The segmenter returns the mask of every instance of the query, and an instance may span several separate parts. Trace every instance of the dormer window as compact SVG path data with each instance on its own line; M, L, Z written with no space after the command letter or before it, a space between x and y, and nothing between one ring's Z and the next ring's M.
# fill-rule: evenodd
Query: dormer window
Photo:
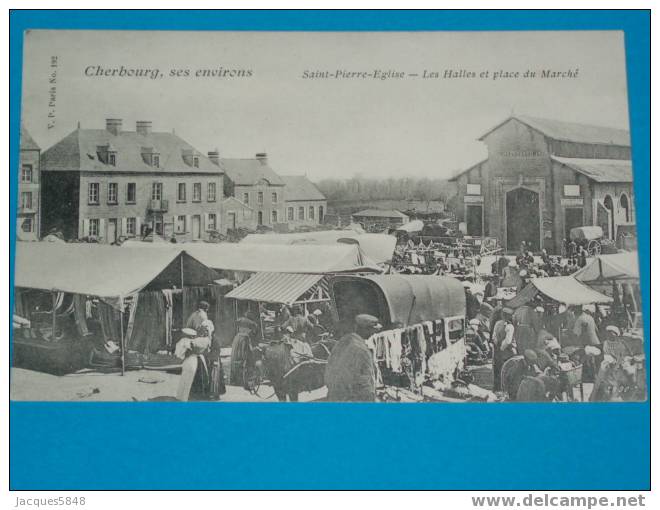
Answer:
M160 164L160 154L155 151L153 147L142 147L141 152L142 158L144 163L155 168L159 168Z
M97 146L97 156L99 161L107 165L116 166L116 149L110 144L101 146Z
M197 156L193 156L193 166L197 168L199 168L199 157Z
M199 153L192 149L182 149L182 157L184 161L188 166L192 167L199 168Z

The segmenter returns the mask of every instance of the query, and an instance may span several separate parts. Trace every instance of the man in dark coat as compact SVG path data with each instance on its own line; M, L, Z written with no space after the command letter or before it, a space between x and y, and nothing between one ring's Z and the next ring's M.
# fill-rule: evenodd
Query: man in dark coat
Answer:
M355 317L353 332L348 333L341 338L331 352L325 371L325 382L328 388L327 400L333 402L347 401L366 402L375 400L375 369L372 354L366 345L365 340L381 328L377 317L365 314L361 314Z

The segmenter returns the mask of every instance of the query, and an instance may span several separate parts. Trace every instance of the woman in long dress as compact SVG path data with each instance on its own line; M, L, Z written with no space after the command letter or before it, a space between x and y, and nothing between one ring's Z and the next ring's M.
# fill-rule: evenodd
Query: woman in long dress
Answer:
M175 350L175 355L183 360L181 377L176 395L178 401L188 401L191 397L195 400L207 398L210 381L210 372L207 360L205 356L209 351L211 346L211 339L214 327L211 321L207 319L203 322L198 331L191 328L184 328L182 331L186 336L177 343Z

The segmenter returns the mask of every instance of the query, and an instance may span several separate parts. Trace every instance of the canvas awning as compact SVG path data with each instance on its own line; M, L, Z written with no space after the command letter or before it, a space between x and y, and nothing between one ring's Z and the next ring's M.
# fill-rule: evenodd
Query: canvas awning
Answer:
M249 234L239 244L300 245L333 245L350 240L356 241L365 256L377 264L391 261L397 240L394 236L383 234L369 234L359 233L352 230L329 230L301 233L281 234L277 233L263 234Z
M626 252L609 255L601 255L589 261L589 263L574 274L575 279L587 285L616 281L621 282L639 280L638 252Z
M178 248L166 246L160 249L147 250L140 248L78 243L18 242L16 248L14 286L19 287L97 296L118 307L121 299L149 287L164 288L187 286L201 286L213 283L218 277L217 273Z
M540 294L554 301L568 305L602 304L613 302L611 298L584 285L578 281L572 276L559 276L561 277L538 278L532 279L528 285L519 293L514 298L507 302L507 306L513 308L517 308L526 304Z
M378 273L383 272L377 265L362 253L358 246L345 244L327 245L269 245L221 243L184 243L185 250L206 265L216 269L249 272L308 273L320 274L350 272L363 272Z
M321 281L324 275L261 272L254 275L241 285L232 290L226 297L241 300L245 300L270 303L277 303L291 305L298 301L300 297Z
M421 232L424 227L424 222L420 220L414 220L401 226L396 229L398 231L409 232Z

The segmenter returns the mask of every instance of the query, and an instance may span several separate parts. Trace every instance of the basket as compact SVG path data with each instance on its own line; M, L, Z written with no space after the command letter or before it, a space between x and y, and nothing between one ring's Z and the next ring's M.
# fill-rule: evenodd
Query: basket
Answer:
M567 370L562 370L560 373L560 378L563 383L569 387L572 387L582 382L582 373L583 365L579 365Z

